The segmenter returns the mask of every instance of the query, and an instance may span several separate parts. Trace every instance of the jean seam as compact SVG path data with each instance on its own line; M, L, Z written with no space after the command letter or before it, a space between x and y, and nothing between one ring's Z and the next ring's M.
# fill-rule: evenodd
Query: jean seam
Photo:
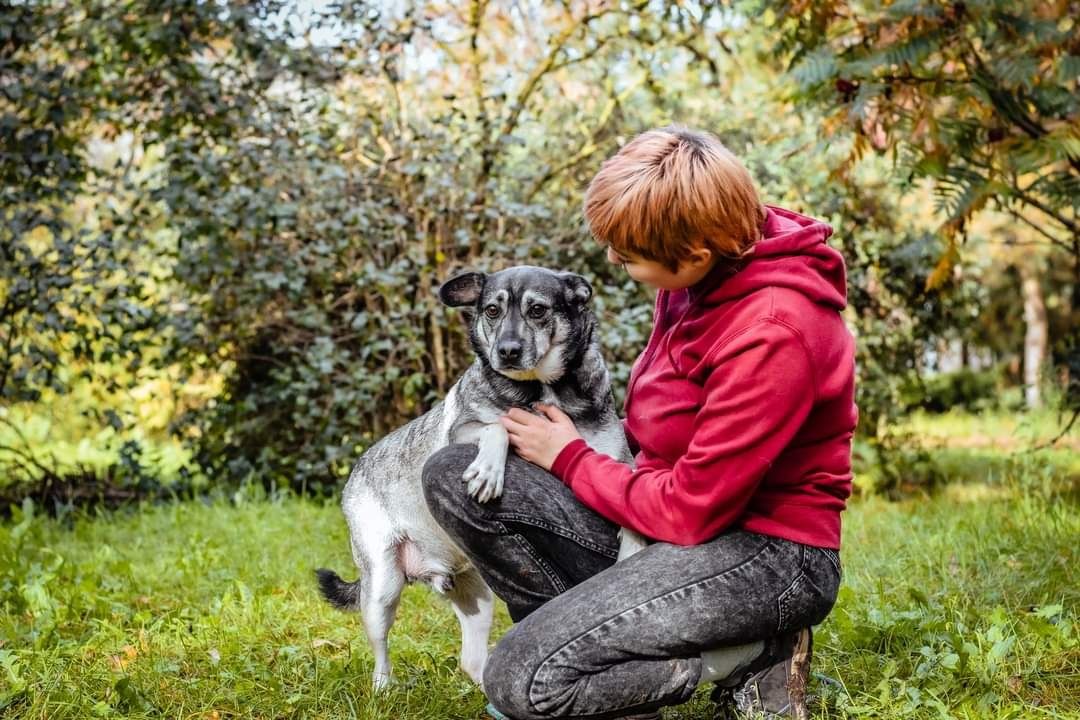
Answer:
M612 550L589 540L568 529L541 520L534 517L509 513L499 513L496 517L500 523L507 521L533 526L551 532L574 542L586 549L600 553L607 557L617 558L618 550Z
M789 614L788 610L790 599L794 592L801 588L808 579L805 572L800 570L789 586L780 595L777 600L778 608L778 615L777 634L783 632L786 618Z
M842 577L842 566L837 552L829 548L822 548L821 550L837 572L838 576Z
M535 550L527 539L517 533L512 532L504 525L500 522L499 524L507 536L512 538L532 559L551 584L557 594L563 593L567 588L555 572L547 563Z
M585 638L597 634L601 634L604 629L624 616L683 591L721 579L741 569L755 560L775 544L771 542L765 542L756 552L739 563L717 574L688 583L621 611L573 638L551 652L538 666L529 685L529 701L535 711L540 712L536 695L537 685L547 683L546 672L553 661L565 655L568 650ZM606 708L595 712L615 712L641 705L647 702L651 702L654 698L648 698L626 706L615 708Z

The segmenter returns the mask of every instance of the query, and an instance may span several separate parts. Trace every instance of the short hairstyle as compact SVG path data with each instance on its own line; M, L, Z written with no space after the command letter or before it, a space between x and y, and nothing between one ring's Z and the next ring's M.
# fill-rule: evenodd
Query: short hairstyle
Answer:
M584 213L593 237L618 252L661 263L674 273L689 251L702 246L731 261L747 254L759 238L766 213L748 170L713 134L673 125L640 133L604 163L586 191Z

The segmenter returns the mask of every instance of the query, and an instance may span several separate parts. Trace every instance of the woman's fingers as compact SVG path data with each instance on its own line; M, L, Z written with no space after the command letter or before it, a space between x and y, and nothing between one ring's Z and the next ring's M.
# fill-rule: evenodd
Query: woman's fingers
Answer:
M544 414L549 419L554 422L572 422L571 418L556 406L544 403L536 403L534 406Z
M519 424L528 425L537 420L537 417L533 414L521 408L513 407L502 417L507 417Z

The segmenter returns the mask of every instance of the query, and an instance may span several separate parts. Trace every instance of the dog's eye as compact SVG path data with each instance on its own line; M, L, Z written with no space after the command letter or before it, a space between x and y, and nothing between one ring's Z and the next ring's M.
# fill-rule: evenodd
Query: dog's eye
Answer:
M542 305L534 305L529 308L527 315L531 318L536 319L542 318L546 315L548 308Z
M495 318L499 316L500 310L498 306L494 304L490 304L485 307L484 310L485 315L490 318Z

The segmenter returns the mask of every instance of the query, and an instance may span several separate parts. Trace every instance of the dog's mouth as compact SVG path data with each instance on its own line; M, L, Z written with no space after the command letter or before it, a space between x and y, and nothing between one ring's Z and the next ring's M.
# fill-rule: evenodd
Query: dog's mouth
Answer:
M548 384L554 382L564 373L561 364L562 350L557 346L552 346L546 353L527 366L519 362L516 363L493 359L491 364L493 369L504 376L516 381L537 381Z
M495 367L497 372L512 379L521 381L530 380L538 380L537 368L524 368L512 366Z
M491 366L498 372L505 374L515 374L535 372L538 362L530 363L524 363L519 360L509 360L497 357L490 357Z

